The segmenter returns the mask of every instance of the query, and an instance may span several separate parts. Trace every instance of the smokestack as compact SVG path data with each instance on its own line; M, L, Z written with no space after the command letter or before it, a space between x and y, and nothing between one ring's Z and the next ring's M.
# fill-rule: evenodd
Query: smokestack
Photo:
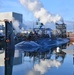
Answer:
M39 18L41 23L45 24L49 22L50 24L51 22L56 23L57 21L61 21L62 19L62 17L57 14L58 15L54 15L48 12L43 6L40 2L39 0L19 0L21 4L34 14L34 16L38 19Z

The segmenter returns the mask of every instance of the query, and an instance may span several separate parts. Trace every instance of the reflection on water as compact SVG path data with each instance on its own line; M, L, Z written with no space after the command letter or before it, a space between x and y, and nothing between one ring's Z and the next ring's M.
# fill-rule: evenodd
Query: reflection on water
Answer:
M14 60L19 61L19 63L15 62L16 63L13 68L13 75L73 75L73 71L74 59L74 53L73 55L69 54L64 51L65 50L69 49L69 47L71 47L70 50L72 48L73 51L73 45L68 45L70 46L66 45L62 45L64 46L59 47L59 51L57 51L57 48L55 49L44 52L31 52L33 53L29 52L21 52L17 50L16 51L17 54L15 54L15 57L19 57ZM2 70L0 66L0 74L2 75L4 73L1 74L2 71L1 70Z
M32 69L32 70L29 71L27 75L42 75L46 73L49 69L54 68L59 68L62 64L64 60L66 53L65 53L61 51L58 53L57 54L56 50L51 51L53 52L48 51L50 52L40 53L26 53L25 51L25 56L33 57L33 62L35 63ZM61 49L60 48L60 50L61 50Z

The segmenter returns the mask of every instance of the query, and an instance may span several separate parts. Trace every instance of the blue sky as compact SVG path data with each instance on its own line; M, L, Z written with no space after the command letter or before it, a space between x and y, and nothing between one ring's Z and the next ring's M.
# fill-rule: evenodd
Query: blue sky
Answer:
M73 20L74 18L74 7L73 9L74 5L74 0L41 0L41 1L46 9L52 13L56 14L57 13L61 15L65 20Z
M74 21L74 0L40 0L40 1L43 5L46 10L53 14L58 14L62 16L64 20L68 21L71 22L69 21ZM32 14L19 3L19 0L0 0L0 12L7 12L14 11L12 12L22 13L24 17L23 16L24 20L33 20L34 19L33 14Z

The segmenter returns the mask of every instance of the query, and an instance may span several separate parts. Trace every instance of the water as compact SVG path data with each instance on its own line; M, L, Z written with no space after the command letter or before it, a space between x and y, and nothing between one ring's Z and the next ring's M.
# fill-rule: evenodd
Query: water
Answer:
M15 56L15 60L13 68L13 75L74 75L74 60L73 56L74 58L73 53L74 55L73 51L74 53L73 49L74 51L74 47L71 43L68 47L68 45L64 45L63 47L60 47L60 50L55 50L57 49L50 50L46 52L40 53L41 52L36 53L38 52L31 53L25 52L24 53L17 50L16 49ZM0 66L0 75L4 75L4 72L3 74L4 70L4 66ZM1 53L0 56L1 58Z

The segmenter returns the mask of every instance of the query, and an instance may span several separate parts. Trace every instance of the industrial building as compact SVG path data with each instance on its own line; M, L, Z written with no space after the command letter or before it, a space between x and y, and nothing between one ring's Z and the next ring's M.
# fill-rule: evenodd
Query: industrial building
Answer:
M64 23L60 24L56 23L56 25L57 37L66 38L66 24Z
M23 18L22 14L17 13L13 12L4 12L0 13L0 20L2 20L7 19L12 21L13 18L18 21L22 23L22 18L23 20L22 16Z
M23 19L23 15L18 13L12 12L4 12L0 13L0 32L4 32L5 31L1 31L4 29L5 25L3 21L3 20L7 20L12 21L12 25L14 22L14 20L18 22L19 22L19 28L21 28L21 26Z

